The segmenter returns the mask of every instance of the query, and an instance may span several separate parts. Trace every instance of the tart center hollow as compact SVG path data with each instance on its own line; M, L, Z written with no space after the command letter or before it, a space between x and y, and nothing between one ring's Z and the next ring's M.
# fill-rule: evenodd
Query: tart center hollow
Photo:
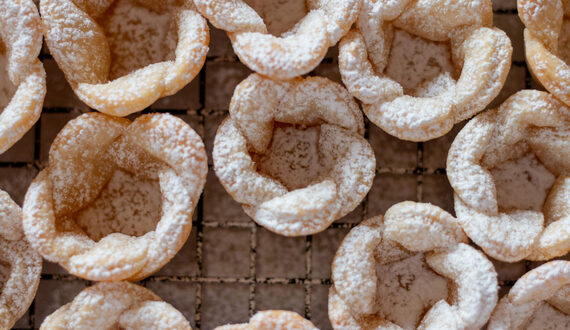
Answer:
M449 295L447 279L435 273L427 264L423 253L419 253L399 261L383 264L377 263L376 270L378 280L377 287L377 298L380 316L398 325L404 329L416 329L422 318L433 305L438 301L447 299Z
M531 318L529 323L525 329L530 330L555 329L559 329L561 330L570 328L570 315L567 315L551 306L548 302L541 302L539 307L535 312Z
M10 80L8 73L8 63L7 52L5 46L0 38L0 115L4 109L9 103L12 97L15 92L15 87Z
M95 242L112 233L120 233L131 236L141 236L155 229L161 217L161 193L158 181L144 178L119 169L117 169L99 195L97 199L77 213L75 220L81 229Z
M10 276L11 271L11 267L10 264L0 259L0 293L2 292L5 284L8 280Z
M111 63L109 75L109 80L113 80L128 74L133 71L155 63L174 59L177 40L177 32L176 19L171 11L167 10L167 5L159 5L154 8L148 8L136 0L118 0L97 20L103 29L108 41L111 54ZM159 8L164 10L158 12Z
M408 95L420 97L429 97L438 96L450 90L455 83L454 72L454 67L452 62L449 42L435 42L411 34L400 29L395 29L390 54L386 68L385 73L388 77L396 81L404 88L404 92Z
M547 196L556 178L537 158L534 154L529 152L521 157L513 160L506 161L491 169L496 187L498 204L500 212L517 209L522 210L536 211L541 212Z
M263 19L269 33L275 36L280 36L284 33L292 29L308 12L305 0L245 0L246 3L257 12L259 16Z
M292 190L305 187L317 180L328 171L319 154L319 148L320 126L315 126L307 127L276 123L273 133L273 137L266 153L262 155L253 154L252 156L257 165L257 170L281 182L287 189Z

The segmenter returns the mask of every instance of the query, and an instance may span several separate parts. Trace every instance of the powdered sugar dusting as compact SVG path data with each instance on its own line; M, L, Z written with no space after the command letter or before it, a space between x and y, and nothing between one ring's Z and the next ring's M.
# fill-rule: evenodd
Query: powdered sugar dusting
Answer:
M564 20L560 34L559 39L558 49L560 58L566 63L570 65L570 19L564 19Z
M569 1L519 0L517 4L519 16L525 25L525 50L528 66L536 79L550 92L565 103L570 104L570 90L569 43L568 45L570 27L568 14L570 10L570 5Z
M329 308L337 309L329 312L332 324L344 323L350 318L363 329L378 328L368 322L383 324L388 329L399 327L406 329L426 328L441 329L453 328L449 324L457 324L457 329L478 329L485 324L497 301L497 275L491 262L480 252L461 242L462 238L452 239L443 244L428 246L439 234L441 227L437 224L447 222L451 230L461 230L456 220L444 211L430 204L404 202L394 206L387 211L383 222L380 216L367 220L350 231L336 253L332 267L334 287L347 307L332 303L329 295ZM395 237L391 234L403 227L403 231L413 230L418 234ZM417 221L409 219L418 217L425 217L423 226L416 227ZM416 253L404 248L415 248Z
M357 27L341 40L339 47L339 67L342 79L350 92L364 103L364 110L372 122L398 138L411 141L427 141L441 136L449 132L455 123L468 118L481 111L497 96L506 80L510 68L512 49L509 38L502 30L486 27L492 25L491 1L379 1L365 0L363 10L357 23Z
M156 180L148 180L117 169L110 180L100 194L98 198L87 207L79 212L76 219L77 224L84 230L91 239L98 241L109 234L117 232L132 236L141 236L155 229L161 215L161 196L159 184Z
M562 260L554 260L533 269L518 279L507 295L502 298L491 319L489 329L493 330L498 329L568 329L570 325L570 316L568 286L570 279L570 262Z
M318 12L313 11L303 18L294 28L295 33L287 33L281 38L277 38L271 35L256 33L239 33L231 38L234 50L240 59L251 69L262 74L281 80L289 79L307 73L316 67L324 57L329 46L329 37L326 30L325 18Z
M96 329L177 329L186 330L191 328L187 320L172 306L162 301L156 294L145 288L126 282L108 282L106 283L99 283L82 291L69 303L61 307L45 319L42 328Z
M25 312L34 298L40 279L42 264L41 258L24 237L21 224L22 214L20 207L14 202L6 192L0 190L0 235L0 329L10 329L14 324Z
M559 175L566 172L567 154L565 129L568 121L568 109L548 93L527 90L519 92L511 97L498 109L481 114L469 122L456 138L449 151L447 173L455 193L455 209L464 229L472 240L494 258L503 261L514 262L527 258L533 260L546 260L566 254L564 245L567 240L563 231L551 231L554 227L545 231L544 224L552 210L566 208L565 202L557 202L543 205L555 178L553 174ZM551 197L564 193L562 188ZM547 219L548 226L555 224Z
M14 324L25 312L28 308L34 297L39 283L42 265L41 257L31 247L25 239L17 240L8 240L0 236L0 328L5 329L11 328Z
M15 91L15 87L9 78L8 71L8 61L6 51L2 42L0 39L0 114L1 114L10 101Z
M324 230L331 222L347 214L358 206L371 187L375 169L374 153L369 144L363 137L363 121L358 106L343 87L327 79L314 77L278 82L254 74L237 86L230 105L230 118L223 122L216 135L213 154L216 173L222 184L235 200L242 203L246 212L259 223L278 233L289 236L306 235Z
M408 258L395 262L387 264L377 264L376 269L378 280L377 292L378 298L379 312L382 317L391 321L405 329L415 329L426 312L437 302L448 297L448 285L446 279L432 271L425 261L424 253L418 253Z
M4 285L7 281L9 278L11 270L11 268L10 264L0 259L0 292L2 292Z
M113 80L148 65L168 60L173 60L175 56L174 52L177 38L175 21L169 11L160 13L142 6L135 0L117 0L101 17L99 23L102 27L107 38L111 53L111 65L109 75L109 80Z
M226 30L229 34L235 52L243 63L253 70L277 80L290 79L308 73L316 67L325 55L328 48L336 43L347 32L357 17L361 2L357 0L333 1L307 1L305 5L301 0L289 1L249 1L267 20L277 22L271 28L273 33L280 33L281 37L276 37L267 33L267 27L257 12L245 2L241 1L203 0L194 0L198 10L217 27ZM290 27L294 21L299 21L294 26ZM296 18L306 13L300 20Z
M293 126L278 126L274 128L272 141L266 153L257 159L254 154L253 160L256 161L258 170L278 180L286 187L290 190L301 188L316 180L323 174L326 169L324 168L318 153L318 143L320 132L319 127L297 128Z
M298 314L294 312L284 311L262 311L255 314L250 320L249 326L253 329L288 329L311 330L315 330L317 329L310 321L306 320ZM242 329L239 325L237 329Z
M257 12L263 19L269 33L275 36L279 36L288 31L307 14L308 10L304 0L245 0L245 2Z
M546 169L532 153L528 153L520 158L504 162L491 170L497 191L497 198L500 212L513 209L541 211L545 200L556 177Z
M190 234L192 214L205 182L207 167L206 153L201 139L184 121L169 114L154 114L141 116L132 124L128 120L90 112L70 121L58 135L50 150L49 167L39 175L28 190L24 222L26 233L45 257L62 265L72 274L96 281L139 280L148 276L166 264L180 249ZM56 199L73 202L64 213L53 212ZM55 184L62 188L56 197Z
M46 41L54 58L65 74L77 96L89 106L102 112L116 116L123 116L140 111L162 97L175 94L193 79L203 66L208 51L209 31L205 19L192 9L191 0L156 1L130 0L112 0L105 4L110 7L98 22L79 8L70 0L43 0L40 7L45 28Z
M389 77L401 84L406 94L415 95L414 90L422 84L432 81L437 82L439 76L446 73L452 75L454 68L451 59L450 47L449 42L436 42L424 39L420 37L412 35L400 29L396 29L390 55L385 73Z
M551 330L565 330L570 329L570 315L565 314L558 310L554 308L548 303L541 303L533 315L532 319L526 327L526 330L542 330L546 329Z

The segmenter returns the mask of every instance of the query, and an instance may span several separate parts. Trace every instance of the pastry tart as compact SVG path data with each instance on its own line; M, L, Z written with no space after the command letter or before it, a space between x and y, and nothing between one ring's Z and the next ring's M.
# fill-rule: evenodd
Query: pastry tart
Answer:
M480 252L468 245L468 239L454 217L436 206L411 202L404 202L395 205L388 210L384 217L379 216L366 220L350 231L337 251L332 264L333 285L329 292L329 317L334 329L480 329L488 320L498 300L498 288L497 275L491 262Z
M30 245L25 238L22 228L22 210L10 197L6 192L0 190L0 329L10 329L27 310L35 296L40 279L42 267L42 260L40 256Z
M58 263L72 274L94 281L140 280L157 271L175 255L188 238L192 225L192 215L204 186L207 172L207 161L204 146L198 134L180 119L168 114L152 114L139 117L132 124L129 120L96 113L87 113L69 122L57 136L50 149L49 164L33 181L26 195L24 206L24 230L33 247L47 260Z
M488 328L490 330L525 329L568 329L570 325L570 262L558 260L546 263L530 271L518 280L506 296L501 299L492 315Z
M218 327L214 330L284 330L288 329L305 330L317 330L317 328L309 321L305 319L295 312L276 310L271 310L267 311L262 311L258 312L250 319L249 323L245 324L227 325Z
M112 282L108 283L99 283L82 291L69 303L61 307L45 319L40 328L41 330L62 329L124 329L128 330L141 329L163 329L190 330L191 326L182 314L171 305L163 301L159 297L149 290L140 286L126 282Z
M79 98L93 109L115 116L124 116L143 110L160 98L174 94L190 82L202 68L208 51L209 35L207 24L203 17L195 11L192 0L41 0L40 5L46 42L51 53Z
M230 106L229 115L219 127L215 138L213 156L215 171L221 183L232 197L243 206L245 212L259 224L276 233L287 236L297 236L313 234L324 230L334 221L347 214L359 205L371 187L375 172L375 158L371 145L363 138L364 128L362 114L357 104L343 87L327 79L318 77L302 78L279 82L253 74L236 87Z
M292 0L288 1L264 0L194 0L198 9L214 26L227 32L235 52L242 62L255 72L276 80L284 80L296 77L311 71L319 64L326 54L328 48L336 44L342 36L346 34L356 19L360 10L361 0ZM296 14L301 12L306 13L293 27L283 29L280 23L276 29L269 25L272 22L264 22L264 18L270 18L280 21L287 21L287 15ZM255 9L263 11L267 8L266 17L261 17ZM277 32L281 36L273 36L270 32ZM288 8L280 8L279 3L288 6ZM268 26L274 29L268 33ZM274 6L272 11L267 7Z
M524 34L526 57L528 65L535 78L551 93L567 105L570 105L570 66L568 65L570 58L570 2L558 0L543 1L535 0L517 0L518 14L526 27Z
M24 136L40 117L46 91L46 75L42 64L38 58L42 45L41 21L36 7L32 0L0 0L0 154L5 152Z
M339 46L339 67L343 82L351 93L362 102L364 112L371 121L388 133L403 140L424 141L439 137L447 133L456 123L469 118L484 109L500 92L510 69L512 49L510 40L504 32L492 26L492 9L490 0L475 1L459 0L415 1L405 0L381 1L363 0L363 7L355 28L342 39Z
M447 174L455 195L455 210L462 227L470 238L490 256L501 261L513 262L524 259L531 260L547 260L567 254L570 250L570 215L569 210L570 179L568 175L570 168L570 109L548 93L528 90L519 92L508 99L497 109L480 114L468 123L454 140L449 152L447 162Z

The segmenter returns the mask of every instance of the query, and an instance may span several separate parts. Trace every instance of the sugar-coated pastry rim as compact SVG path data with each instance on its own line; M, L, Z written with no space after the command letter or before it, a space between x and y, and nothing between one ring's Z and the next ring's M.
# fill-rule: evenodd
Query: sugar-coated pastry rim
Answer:
M570 8L564 8L564 2L559 0L544 1L532 0L517 0L517 6L519 15L525 26L524 35L526 58L530 69L536 79L550 92L566 104L570 106L570 66L559 57L558 43L565 13Z
M6 192L0 190L0 259L6 262L10 265L10 274L0 290L0 328L5 329L11 328L27 310L34 298L40 279L42 267L42 260L40 256L30 245L25 238L21 225L22 213L21 209L10 197Z
M555 260L542 265L530 271L518 279L507 295L502 298L492 314L488 329L491 330L498 330L517 329L529 322L533 315L540 306L540 303L545 302L549 303L565 314L570 315L570 309L567 308L570 304L570 290L563 290L561 288L570 286L570 261ZM562 303L557 305L560 300Z
M499 109L488 111L479 115L469 122L456 137L449 151L447 162L447 174L451 185L455 193L455 209L461 224L468 236L488 254L495 259L512 262L524 259L535 260L545 260L564 255L570 251L570 217L567 213L567 204L564 199L570 180L564 173L567 172L566 164L569 157L564 146L570 125L570 109L547 93L527 90L516 93L504 102ZM545 202L545 208L548 212L517 210L506 212L499 212L495 183L489 169L508 159L519 157L515 144L525 140L542 163L558 177ZM550 223L548 227L544 227L545 222Z
M227 32L230 38L235 52L243 63L254 71L273 79L284 80L293 78L307 73L314 69L326 55L327 49L337 43L342 36L347 33L351 26L357 18L361 5L361 0L306 0L309 12L296 26L280 37L270 35L262 18L244 0L194 0L198 9L214 26Z
M196 132L180 119L168 114L150 114L139 117L132 123L126 119L113 117L98 113L87 113L69 122L59 133L51 147L48 167L39 173L32 183L26 195L24 206L24 230L31 243L44 258L61 265L74 275L88 279L100 281L121 280L139 280L148 276L166 264L178 251L188 238L192 225L192 215L205 184L207 169L207 158L203 142ZM56 230L56 220L72 214L96 199L112 172L101 170L107 162L103 160L101 165L96 165L104 153L119 137L142 150L162 165L154 174L161 187L163 211L156 229L140 237L133 237L119 233L109 234L96 243L79 229L64 232ZM121 166L134 166L127 158ZM139 156L134 154L129 154L130 159Z
M117 116L124 116L143 110L160 98L175 94L192 80L199 72L205 62L209 41L209 30L205 19L194 10L194 6L190 0L185 0L177 15L178 40L174 60L155 63L139 69L112 81L108 81L108 76L110 61L110 51L103 31L93 18L110 6L115 1L75 0L41 0L40 8L46 41L52 55L64 73L68 81L78 97L89 106L104 113ZM92 59L88 54L100 54Z
M343 38L339 45L339 67L342 79L348 90L363 103L363 110L371 121L390 134L404 140L417 141L427 141L441 136L450 131L454 124L468 118L481 111L497 96L505 82L510 68L512 49L510 40L503 31L492 27L492 10L490 1L486 0L479 2L478 8L468 8L467 3L463 6L446 5L443 1L418 1L411 5L405 0L387 2L364 0L363 7L356 27ZM388 20L392 24L411 33L436 41L450 40L453 60L456 66L461 69L461 74L453 89L439 96L429 97L415 97L404 94L403 87L396 81L378 72L383 72L387 64L391 45L391 25L387 25ZM461 17L456 22L452 17Z
M227 325L216 327L215 330L284 330L288 329L307 330L317 330L313 323L305 319L297 313L289 311L279 310L268 310L266 311L260 311L253 315L248 323L231 325Z
M425 252L427 262L434 271L456 283L451 306L444 299L438 302L426 313L419 327L470 329L479 329L486 323L498 299L498 288L497 275L491 262L480 252L466 244L468 240L455 218L435 205L410 202L402 202L391 207L384 217L379 216L366 220L350 231L341 244L335 255L332 266L333 285L329 293L329 317L334 329L400 329L397 325L383 318L378 314L376 302L377 297L377 279L376 268L377 258L386 258L385 262L397 261L416 252Z
M56 329L96 329L107 328L117 323L124 329L171 329L182 330L191 329L190 325L183 315L171 305L163 301L155 294L146 288L127 282L109 282L96 284L82 291L69 303L61 307L45 319L40 328L45 330Z
M24 136L40 117L46 91L46 74L42 64L38 58L42 44L41 21L36 7L31 0L0 0L0 38L7 48L8 66L7 70L10 81L15 86L16 90L9 103L0 113L0 154L5 152Z
M259 224L276 233L287 236L299 236L317 233L325 229L335 220L349 213L361 202L371 187L375 172L375 159L373 151L369 144L362 136L364 129L362 114L353 99L343 87L325 78L316 77L300 78L281 82L273 81L254 73L236 87L230 106L230 115L218 128L214 144L213 157L216 174L226 190L236 201L243 204L245 212ZM327 157L334 157L334 165L330 173L317 182L308 183L307 187L290 191L277 180L259 173L248 151L253 150L260 155L266 151L273 135L274 121L290 124L311 125L320 125L319 147L330 152L320 152Z

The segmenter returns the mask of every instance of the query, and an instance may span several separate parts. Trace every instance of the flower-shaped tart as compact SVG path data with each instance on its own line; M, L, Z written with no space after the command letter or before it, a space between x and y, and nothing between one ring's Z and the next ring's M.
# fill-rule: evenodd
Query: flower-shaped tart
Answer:
M215 171L223 186L236 201L243 204L244 211L259 224L276 233L287 236L309 235L322 231L334 221L349 213L363 200L370 188L375 174L375 159L373 151L368 142L363 138L364 126L362 115L356 103L343 87L327 79L318 77L302 78L279 82L253 74L236 87L230 106L230 115L219 127L215 140L213 154Z
M497 275L491 262L480 252L466 244L468 240L455 218L435 205L404 202L390 208L383 218L378 216L365 221L350 231L343 241L334 258L332 266L332 276L334 284L329 293L329 317L334 329L426 329L480 329L488 320L498 300L498 288Z
M268 32L268 28L263 19L249 4L253 1L235 0L194 0L198 9L214 26L227 32L235 52L243 63L256 72L273 79L283 80L293 78L309 72L319 64L326 54L328 48L336 44L342 36L346 34L358 16L362 0L306 0L300 9L296 7L274 10L273 15L275 19L305 10L307 14L291 28L284 32L279 36L274 36ZM272 1L260 1L258 7L265 5ZM296 0L287 3L300 4Z
M505 81L510 68L512 49L510 41L504 32L492 27L492 9L490 0L475 1L461 0L413 1L405 0L383 1L363 0L363 7L355 28L341 40L339 50L339 67L343 81L351 93L362 101L364 111L371 121L390 134L404 140L424 141L443 136L458 122L468 118L481 111L498 95Z
M490 330L527 329L568 329L570 325L570 262L558 260L546 263L530 271L518 279L507 295L501 299L492 315L488 328Z
M0 154L6 151L25 135L40 117L46 91L46 75L42 64L38 58L42 44L41 20L32 0L0 0Z
M198 73L204 64L209 42L209 33L205 19L195 11L191 0L166 0L162 1L140 0L41 0L40 7L47 44L51 53L78 97L90 107L110 115L124 116L144 109L160 98L174 94L190 82Z
M44 330L59 329L110 329L163 329L190 330L191 326L182 314L171 305L163 301L155 294L146 288L126 282L112 282L110 283L99 283L82 291L69 303L59 308L45 319L40 328Z
M558 0L517 0L518 14L526 27L524 34L526 57L529 67L535 78L551 93L570 107L570 66L568 65L570 58L570 2Z
M70 121L57 136L50 149L48 166L33 181L26 195L24 206L24 230L28 239L44 258L61 265L74 275L95 281L138 280L146 277L159 269L175 255L188 238L192 225L192 216L205 182L207 170L206 153L201 139L183 120L167 114L152 114L139 117L132 124L129 120L90 112Z
M457 136L450 149L447 161L447 174L455 195L455 209L459 220L467 235L490 256L501 261L514 262L522 259L545 260L564 255L570 251L570 202L568 197L570 193L570 109L547 93L536 91L521 91L508 99L497 109L480 114L468 123Z
M42 260L40 256L30 245L25 238L22 228L22 210L9 196L6 192L0 190L0 329L10 329L26 311L34 298L39 283L42 266Z

